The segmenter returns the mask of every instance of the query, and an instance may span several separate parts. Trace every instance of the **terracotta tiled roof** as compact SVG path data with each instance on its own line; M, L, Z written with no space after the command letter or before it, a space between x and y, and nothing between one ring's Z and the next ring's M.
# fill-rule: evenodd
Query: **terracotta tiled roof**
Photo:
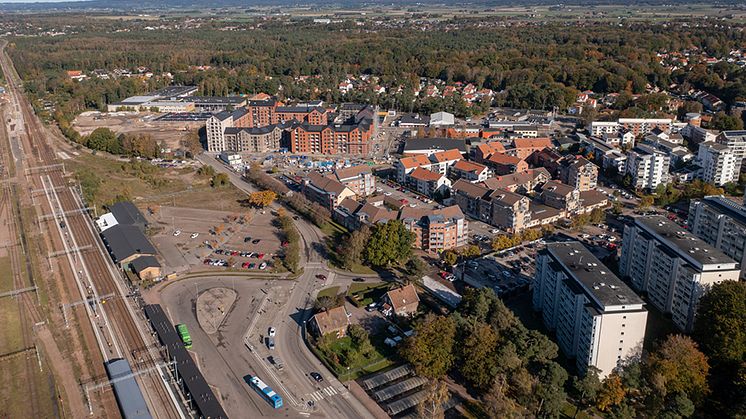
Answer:
M488 161L496 164L509 165L517 165L521 160L520 158L501 153L493 153L488 159Z
M347 327L349 323L346 310L343 306L338 307L317 313L313 317L322 335L342 329Z
M458 149L451 149L445 151L433 153L431 157L432 161L441 163L444 162L456 160L461 160L463 157Z
M459 160L461 161L456 162L453 167L454 169L466 172L481 173L487 168L484 165L477 163L464 160Z
M387 294L395 312L401 309L405 306L412 303L420 301L414 286L410 284L400 288L389 291Z
M436 181L440 179L443 175L423 168L418 166L410 175L413 179L424 181Z
M418 154L413 156L401 158L399 161L402 166L407 169L415 168L421 166L426 165L430 165L431 163L427 156L423 154Z
M552 142L550 138L517 138L513 140L514 148L539 148L552 147Z

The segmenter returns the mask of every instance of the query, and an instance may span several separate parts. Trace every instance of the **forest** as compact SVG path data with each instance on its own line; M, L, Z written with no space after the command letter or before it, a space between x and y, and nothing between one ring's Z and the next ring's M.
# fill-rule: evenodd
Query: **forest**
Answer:
M450 110L464 117L486 110L490 105L524 108L563 109L574 102L577 92L590 89L599 94L612 93L642 94L651 89L686 91L694 87L716 95L729 104L746 97L746 69L725 61L712 65L701 64L673 70L662 65L658 52L693 52L720 58L746 44L746 34L741 27L694 24L631 23L615 26L600 22L498 25L460 18L442 22L427 31L403 28L380 29L348 22L318 27L302 20L239 25L225 31L223 23L206 21L187 29L141 30L148 23L81 18L75 22L73 35L15 38L9 51L31 95L54 106L57 121L67 121L85 109L103 109L105 104L170 83L198 85L202 95L246 94L263 91L298 100L323 99L330 102L361 101L406 111ZM415 97L413 91L423 77L447 84L466 82L498 92L492 103L479 103L470 110L458 96L443 99ZM147 67L155 76L146 81L136 78L88 79L78 83L67 78L65 70L132 69ZM336 86L348 75L359 76L365 74L378 76L380 85L402 87L401 92L354 91L343 96ZM37 24L61 25L51 17ZM173 81L159 76L170 72Z

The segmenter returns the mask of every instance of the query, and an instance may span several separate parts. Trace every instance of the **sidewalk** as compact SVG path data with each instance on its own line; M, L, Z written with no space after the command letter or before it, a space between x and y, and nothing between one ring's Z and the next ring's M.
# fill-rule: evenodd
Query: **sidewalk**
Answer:
M364 405L367 410L372 414L374 418L379 419L390 419L389 415L374 401L370 398L366 392L362 389L356 381L353 380L345 382L350 392L360 403Z

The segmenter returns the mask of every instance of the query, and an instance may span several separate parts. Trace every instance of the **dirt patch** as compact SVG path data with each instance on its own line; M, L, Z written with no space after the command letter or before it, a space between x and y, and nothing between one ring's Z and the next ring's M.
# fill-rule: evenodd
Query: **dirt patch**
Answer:
M154 120L161 114L147 113L121 112L103 113L92 111L83 113L73 120L73 127L82 135L88 135L96 129L106 127L118 134L147 134L156 140L164 143L168 148L175 149L179 148L180 141L184 139L191 130L198 129L205 125L204 122L164 122Z
M226 288L211 288L199 295L196 304L196 309L197 319L202 329L208 334L215 334L236 300L237 294L234 290Z

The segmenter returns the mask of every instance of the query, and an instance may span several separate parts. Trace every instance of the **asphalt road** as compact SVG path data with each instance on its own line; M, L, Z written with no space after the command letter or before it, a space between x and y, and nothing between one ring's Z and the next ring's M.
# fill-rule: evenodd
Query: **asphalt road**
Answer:
M367 417L372 416L356 398L346 391L345 386L334 378L333 374L321 364L302 339L305 323L311 317L313 303L317 291L332 284L342 285L351 281L353 276L338 275L327 270L323 254L322 233L314 226L301 217L295 223L303 242L301 257L305 272L296 280L283 283L275 282L271 288L280 290L284 287L290 287L288 294L282 304L275 304L276 311L272 311L272 303L269 308L261 307L265 313L259 313L260 318L256 323L265 324L267 319L261 320L262 314L270 319L276 329L276 352L284 362L286 368L278 378L283 377L280 383L266 380L278 387L281 394L289 401L288 406L299 405L294 407L303 414L318 415L336 418ZM234 185L249 194L257 189L211 156L203 154L197 158L205 164L211 165L218 172L226 173ZM321 388L333 387L322 400L316 401L314 407L307 407L308 395L319 391L319 386L307 376L310 371L320 372L326 381ZM257 371L265 371L260 376L272 376L273 372L265 370L266 361L264 357L251 355L248 350L243 350L241 357ZM230 330L226 335L232 336L227 340L234 341L240 330ZM239 334L242 338L246 333L246 329L253 319L245 318L244 330ZM224 325L231 327L229 323L234 315L230 313ZM327 277L326 281L316 280L320 273ZM243 308L234 318L242 319ZM235 365L232 360L226 363L233 369ZM252 346L260 345L259 341L251 341ZM234 386L238 381L234 376L232 380ZM248 360L248 356L253 356L254 360ZM222 286L226 286L226 282L222 280ZM195 322L197 316L191 315ZM190 300L182 297L183 302ZM241 358L234 361L241 362ZM264 414L265 410L259 409Z

